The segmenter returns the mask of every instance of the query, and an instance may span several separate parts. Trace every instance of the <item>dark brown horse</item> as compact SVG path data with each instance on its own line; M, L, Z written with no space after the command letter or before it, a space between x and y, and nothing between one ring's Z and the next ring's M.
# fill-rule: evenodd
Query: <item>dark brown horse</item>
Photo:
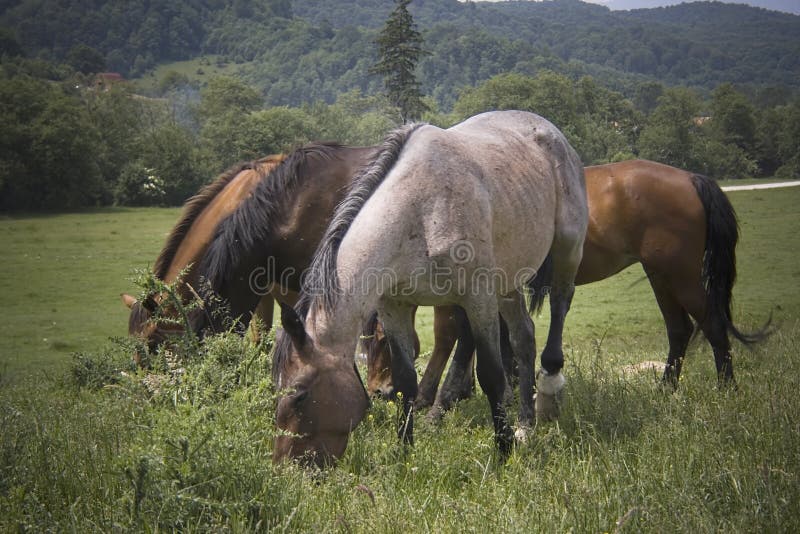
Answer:
M735 248L738 240L738 227L735 213L728 199L715 182L705 177L654 162L637 160L585 168L589 212L589 223L582 260L576 278L576 286L606 279L635 263L641 263L648 277L665 322L669 344L669 350L663 378L676 386L689 342L694 332L693 318L712 347L719 379L722 383L734 381L729 334L747 345L764 338L766 327L753 334L743 333L734 325L731 314L731 295L736 276ZM433 404L441 376L455 342L459 340L452 368L468 366L473 351L463 312L455 307L437 307L434 316L435 342L432 356L421 382L417 402L418 408ZM378 338L368 348L368 391L387 394L392 391L389 357L380 347ZM472 373L461 371L466 380L447 380L436 401L445 410L455 400L471 394ZM531 283L535 304L541 306L549 282L544 268Z
M199 287L197 264L213 237L220 222L232 212L283 159L284 155L272 155L251 163L239 164L221 175L213 182L202 189L186 203L179 221L170 233L154 267L154 276L170 285L183 273L177 296L185 303L191 300L193 288ZM177 310L173 303L165 303L160 312L162 321L152 317L165 295L151 295L142 302L127 294L122 294L122 300L131 310L129 321L129 335L142 339L152 351L169 336L180 334L183 330L181 325L169 319L176 318ZM257 310L267 325L271 325L273 305L272 296L266 295ZM133 357L137 364L144 364L144 354L136 352Z
M235 211L220 224L199 266L199 273L207 279L213 293L228 304L224 316L236 318L241 326L247 325L264 289L276 285L283 291L299 291L303 274L308 267L336 206L348 191L352 180L362 165L374 159L375 147L347 147L335 145L317 145L290 154L253 192ZM330 400L334 404L320 402L318 398L307 401L300 391L283 399L277 410L280 428L300 436L315 436L311 438L292 439L288 436L278 436L275 445L275 458L301 455L304 450L325 446L332 455L339 455L345 448L350 428L356 424L347 418L347 413L364 409L369 399L352 365L339 371L346 375L344 381L330 380L330 376L313 375L304 377L328 393L317 395ZM309 423L281 416L289 404L296 405L303 404ZM208 325L209 316L201 316L192 326L198 330ZM282 384L278 366L273 369L274 384ZM211 317L212 327L218 316L212 312ZM347 383L347 388L331 385Z
M200 283L207 278L212 289L219 293L230 307L229 311L242 327L248 325L255 312L268 328L272 323L274 300L293 305L300 287L300 276L307 267L334 208L346 192L353 174L372 156L374 148L365 147L347 147L331 143L314 143L302 147L287 155L270 156L254 163L235 167L210 184L188 202L180 221L172 231L155 265L155 276L169 283L174 282L179 273L189 266L179 287L180 298L186 303L207 289ZM156 295L141 303L129 295L123 295L123 300L131 309L129 333L145 340L152 351L169 336L182 333L182 327L173 321L150 320L163 296ZM190 317L193 330L199 334L206 327L222 328L223 324L214 324L210 306L205 311L195 310ZM161 317L175 317L175 306L162 305L160 311Z

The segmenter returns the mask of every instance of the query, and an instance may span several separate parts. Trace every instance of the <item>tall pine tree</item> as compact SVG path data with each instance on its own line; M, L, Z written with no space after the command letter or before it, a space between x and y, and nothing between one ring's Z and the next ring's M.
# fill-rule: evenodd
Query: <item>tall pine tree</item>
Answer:
M422 99L422 93L414 72L417 63L422 56L428 53L422 49L423 38L416 28L412 17L407 8L412 0L396 0L396 7L387 20L376 41L378 46L379 60L369 72L383 76L386 94L390 102L399 109L403 122L419 118L428 108Z

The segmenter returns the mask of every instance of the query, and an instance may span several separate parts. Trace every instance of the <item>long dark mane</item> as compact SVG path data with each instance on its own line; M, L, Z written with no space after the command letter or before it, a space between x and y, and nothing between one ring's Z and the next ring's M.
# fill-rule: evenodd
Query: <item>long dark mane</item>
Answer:
M339 293L338 278L336 272L336 260L339 247L350 226L366 202L380 185L397 160L405 144L415 130L424 125L423 123L412 123L396 129L387 135L372 162L366 165L354 179L346 196L337 207L313 258L303 289L303 298L320 298L324 309L329 312L334 306Z
M299 185L312 178L304 169L310 157L331 159L343 146L335 143L312 143L299 148L290 153L282 162L271 171L267 179L261 181L246 200L224 220L220 223L203 259L200 272L208 279L213 289L218 290L232 275L233 270L240 260L271 235L280 220L279 211L284 209L292 192Z
M186 237L192 225L197 218L216 196L237 176L242 172L248 170L257 170L267 163L277 160L281 156L269 156L254 162L245 162L237 164L227 170L211 183L205 186L185 203L181 217L179 221L168 236L164 247L155 262L154 273L157 278L164 279L179 247Z
M354 179L347 194L337 208L314 256L298 302L295 309L301 319L305 320L312 304L317 297L322 298L323 307L328 310L332 309L339 291L336 269L336 258L341 242L356 216L368 199L381 183L398 158L405 144L412 133L423 124L417 123L403 126L391 132L384 140L372 161L363 167ZM279 380L281 372L287 363L291 353L291 338L280 331L277 337L273 357L272 376L275 387L283 387Z

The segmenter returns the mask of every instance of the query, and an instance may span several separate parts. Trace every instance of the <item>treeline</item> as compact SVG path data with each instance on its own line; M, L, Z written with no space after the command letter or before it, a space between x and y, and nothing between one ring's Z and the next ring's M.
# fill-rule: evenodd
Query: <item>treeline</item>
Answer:
M162 86L163 98L137 96L128 84L97 85L96 79L63 64L6 56L0 64L0 210L60 209L104 205L178 205L224 169L237 162L285 151L312 140L332 140L350 144L373 144L401 121L398 113L381 96L366 96L357 91L339 94L334 104L318 102L294 107L268 106L260 91L236 78L212 78L194 100L191 85L179 76L170 76ZM533 77L507 72L461 92L451 111L442 112L432 100L424 120L445 127L485 110L522 109L539 113L562 129L587 165L641 157L708 174L716 179L770 176L800 179L800 99L775 88L745 93L728 83L716 87L708 97L686 87L667 87L654 82L641 83L630 99L587 76L575 79L544 69Z
M602 6L571 0L544 2L460 2L456 0L416 0L409 6L430 54L420 62L422 89L444 109L451 109L461 90L508 71L533 76L544 68L575 78L590 75L602 84L629 96L642 81L658 81L710 90L725 81L755 88L765 85L781 85L797 90L800 86L800 17L716 2L702 2L662 9L615 13ZM320 100L333 104L339 94L356 89L371 95L379 89L378 81L368 71L376 59L373 41L393 5L393 0L189 0L175 3L167 0L12 0L0 19L6 38L0 33L0 54L4 46L17 47L30 56L70 64L81 71L100 62L108 70L120 72L129 78L140 76L156 64L195 57L201 53L222 55L224 60L241 66L241 78L260 89L268 105L295 105Z
M454 116L464 117L489 109L522 109L535 112L549 119L562 129L587 165L636 158L644 158L703 173L717 179L775 176L782 178L800 178L800 100L770 88L760 91L749 97L731 84L721 84L705 99L697 91L684 87L666 87L657 83L643 83L637 87L632 99L600 85L589 76L574 81L563 75L545 71L534 77L511 74L500 75L462 94L454 107Z
M0 210L66 209L106 205L178 205L223 170L237 162L281 152L308 141L329 139L354 144L376 143L399 119L380 97L366 97L356 93L342 94L334 104L312 104L297 108L266 107L259 91L234 78L214 78L202 89L197 100L187 100L179 87L168 93L168 98L150 98L135 94L129 84L96 84L97 79L72 70L67 66L16 57L0 62Z

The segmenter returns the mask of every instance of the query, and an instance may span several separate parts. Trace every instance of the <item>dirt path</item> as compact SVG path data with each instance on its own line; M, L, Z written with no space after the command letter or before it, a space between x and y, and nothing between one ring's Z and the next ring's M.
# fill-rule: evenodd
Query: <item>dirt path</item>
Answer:
M755 190L800 186L800 179L799 181L785 182L774 183L756 184L732 186L725 186L720 189L727 192L732 191Z

